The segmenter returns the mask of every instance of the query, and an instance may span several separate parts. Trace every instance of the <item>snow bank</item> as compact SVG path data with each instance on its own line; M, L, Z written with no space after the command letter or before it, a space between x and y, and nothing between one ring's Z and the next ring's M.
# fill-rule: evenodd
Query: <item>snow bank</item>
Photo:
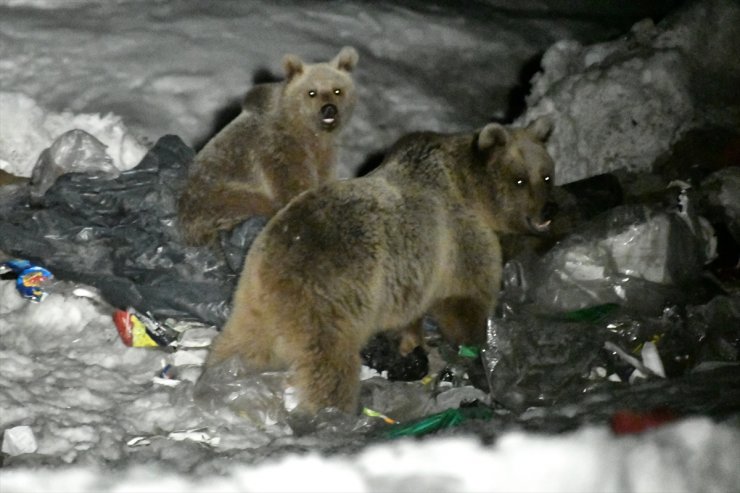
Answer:
M734 427L716 424L698 417L640 435L616 438L605 428L587 428L561 436L544 436L521 433L510 433L502 437L495 446L482 445L472 438L441 438L421 442L408 440L371 447L353 456L327 458L315 453L291 455L257 466L235 465L225 476L180 476L154 465L132 467L114 473L91 467L72 467L59 471L19 469L2 472L3 493L47 491L110 492L117 491L243 492L368 492L372 491L509 492L525 491L556 492L631 491L721 492L734 490L740 480L740 432Z
M688 130L702 124L737 122L740 114L740 100L733 85L740 79L740 66L736 49L740 44L740 5L728 0L712 0L696 4L656 26L649 20L638 22L629 34L615 41L586 46L574 41L560 41L547 50L542 59L542 71L535 76L531 93L527 100L529 109L522 120L530 121L544 114L556 114L557 120L548 148L557 164L557 182L561 184L621 168L636 171L649 170L657 158L664 153Z
M81 129L95 137L107 147L106 152L111 158L115 167L122 171L132 168L140 162L147 149L127 128L120 117L112 114L77 114L67 111L58 113L45 110L31 97L21 92L12 92L2 91L0 95L0 106L2 113L0 120L0 168L17 176L30 177L41 152L50 146L55 139L69 130Z

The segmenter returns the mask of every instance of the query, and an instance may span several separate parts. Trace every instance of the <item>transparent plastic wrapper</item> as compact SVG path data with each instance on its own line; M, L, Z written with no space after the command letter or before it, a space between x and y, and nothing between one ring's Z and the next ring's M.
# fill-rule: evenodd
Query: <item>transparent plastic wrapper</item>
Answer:
M295 407L296 403L287 382L286 372L250 372L234 357L222 363L206 369L196 384L193 394L195 402L201 407L215 414L221 413L223 409L228 409L235 414L244 418L255 427L263 428L286 423L289 412Z
M482 351L482 358L487 371L489 385L493 399L510 409L520 411L531 406L541 406L551 404L564 394L581 392L587 385L587 378L606 339L604 332L596 330L590 323L543 317L528 310L523 310L518 314L509 313L504 318L490 318L487 332L487 345Z
M489 319L487 343L482 352L492 398L512 410L519 411L531 406L543 406L572 401L580 395L615 385L631 386L643 381L680 379L699 369L740 363L740 296L719 295L706 304L667 308L657 315L641 315L615 304L600 305L556 315L543 314L539 306L503 304L502 316Z
M202 373L193 390L193 400L201 408L213 414L223 416L226 412L244 426L281 437L312 435L338 435L327 439L339 443L346 442L347 434L367 431L375 421L367 415L350 415L333 408L323 409L313 417L296 411L299 403L298 396L294 388L288 384L289 371L274 371L256 372L248 370L237 358L232 358L222 363L208 368Z
M708 303L703 305L687 307L687 330L694 334L696 338L703 342L698 349L697 362L740 362L740 292L730 296L717 296Z
M33 201L38 201L61 175L68 173L84 173L94 176L110 179L116 178L120 172L114 165L111 157L107 154L105 145L92 135L80 129L74 129L66 132L57 138L51 146L43 151L34 167L31 179L31 196Z
M687 302L687 294L682 288L700 278L702 267L707 259L707 244L711 239L711 231L704 230L694 216L643 205L624 205L598 216L558 243L540 259L524 258L514 259L505 266L504 274L505 288L508 296L519 302L530 301L538 305L543 312L560 313L608 303L629 306L637 312L659 313L666 304Z

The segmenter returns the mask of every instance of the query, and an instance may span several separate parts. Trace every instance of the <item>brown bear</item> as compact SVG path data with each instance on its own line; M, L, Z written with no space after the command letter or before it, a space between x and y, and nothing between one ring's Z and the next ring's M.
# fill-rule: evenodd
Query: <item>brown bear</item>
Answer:
M552 126L541 118L525 128L508 128L492 122L476 133L455 134L417 133L405 137L395 144L380 167L365 177L332 182L297 196L268 223L249 251L233 300L233 310L221 334L215 339L207 361L209 367L238 354L251 370L289 369L304 412L313 413L326 406L354 412L359 389L360 349L374 333L384 330L417 331L422 317L429 313L439 321L444 335L456 343L483 343L487 319L496 306L502 267L501 252L497 233L541 233L549 227L550 219L543 216L553 182L553 163L543 144Z
M271 217L293 197L303 191L333 179L335 174L336 134L349 120L356 102L355 89L351 73L359 59L355 48L344 47L332 61L306 65L296 55L286 55L283 60L285 78L283 82L257 85L244 98L242 112L206 144L196 156L178 205L180 225L186 242L196 245L211 244L217 239L219 231L227 231L252 216Z

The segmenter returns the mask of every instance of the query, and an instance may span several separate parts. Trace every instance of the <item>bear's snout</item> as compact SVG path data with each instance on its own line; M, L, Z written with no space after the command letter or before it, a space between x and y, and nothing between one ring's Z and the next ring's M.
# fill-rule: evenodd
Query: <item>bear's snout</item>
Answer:
M338 108L333 104L326 104L321 107L320 112L322 119L322 123L326 125L334 125L338 112Z
M551 220L555 217L559 210L557 203L550 201L545 204L542 210L541 216L544 221Z

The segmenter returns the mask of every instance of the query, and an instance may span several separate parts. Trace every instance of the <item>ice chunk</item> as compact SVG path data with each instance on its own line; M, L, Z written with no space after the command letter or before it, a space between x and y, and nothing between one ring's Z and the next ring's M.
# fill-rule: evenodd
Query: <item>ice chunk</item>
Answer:
M38 447L33 431L30 426L17 426L4 430L3 437L2 452L13 456L28 453L34 453Z
M545 114L556 116L554 130L548 142L548 149L556 163L556 183L567 183L586 177L622 168L634 171L649 171L657 159L703 118L714 124L735 126L738 98L727 95L736 93L738 71L734 52L726 48L740 44L740 32L736 28L740 18L740 8L733 1L698 2L655 27L650 20L638 22L628 35L616 40L585 47L574 41L562 41L553 45L543 55L540 72L533 78L531 92L527 100L529 108L520 123L527 123Z

